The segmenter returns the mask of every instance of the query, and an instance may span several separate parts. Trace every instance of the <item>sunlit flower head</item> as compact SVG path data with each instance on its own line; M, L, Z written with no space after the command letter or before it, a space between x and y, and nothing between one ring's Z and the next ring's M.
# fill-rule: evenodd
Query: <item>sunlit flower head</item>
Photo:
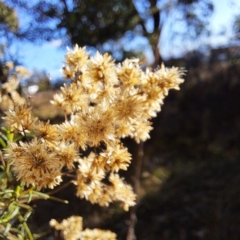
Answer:
M93 146L98 146L103 142L107 144L115 139L115 129L113 125L112 118L113 120L111 109L108 110L110 111L105 111L100 108L96 108L95 111L92 111L85 115L81 115L81 114L77 115L75 120L74 118L74 120L78 125L84 135L86 135L88 140L88 145L92 147Z
M29 186L33 186L39 190L43 188L53 188L61 182L61 170L63 165L58 156L56 152L50 151L48 147L45 143L39 142L35 138L32 142L26 143L20 142L19 145L15 143L9 143L9 147L6 151L6 156L10 163L12 167L13 171L16 176L17 180L20 180L24 185Z
M86 228L81 234L81 238L79 239L86 240L115 240L117 239L117 235L116 234L112 232L107 230L95 229L90 229Z
M31 107L30 109L26 104L18 106L17 106L13 109L15 110L10 110L6 112L6 116L2 118L6 121L7 125L12 127L21 132L30 131L34 129L35 122L37 119L38 118L33 118L31 111Z
M59 160L62 161L63 165L67 167L67 169L73 169L74 167L74 162L77 162L79 158L79 154L77 148L76 148L74 143L70 144L67 144L63 142L62 142L57 146L55 146L54 150L56 151L59 157Z
M17 106L26 104L26 102L25 98L21 97L18 91L17 91L19 87L19 79L15 76L10 76L10 77L7 82L6 82L0 86L0 108L2 111L11 110L12 110Z
M140 84L142 79L141 77L142 71L138 63L139 61L139 59L126 59L123 63L118 65L117 70L117 75L120 80L121 86L122 88L134 86Z
M121 95L116 103L115 109L115 113L116 121L120 121L124 123L129 123L133 120L135 120L142 117L145 112L146 108L146 102L144 97L136 95L132 96L129 96L128 93L125 92L122 96Z
M88 66L86 73L86 77L90 79L94 83L98 83L100 87L101 86L112 86L118 83L118 79L115 70L115 66L114 61L110 55L106 53L103 55L98 52L95 56L91 58L91 61L89 61Z
M78 148L85 150L87 147L88 136L84 133L81 127L72 119L71 121L66 121L58 126L59 136L60 136L60 140L68 143L72 143Z
M53 125L48 121L49 122L45 122L38 120L35 123L35 129L34 129L37 136L41 137L41 139L43 142L47 142L49 144L55 144L57 142L59 134L58 132L57 125Z
M118 176L120 175L115 174L111 174L109 178L109 181L113 184L114 194L115 201L120 201L124 210L127 211L129 210L129 207L131 207L135 205L136 198L136 194L133 191L131 186L127 184L124 183L123 179Z
M82 159L79 159L79 165L77 175L77 179L74 183L76 184L77 188L77 194L80 198L84 198L89 199L89 195L91 195L96 188L101 187L101 182L105 176L105 174L104 169L99 169L95 167L94 166L93 162L94 163L96 155L93 153L89 155L89 156Z
M149 132L154 128L151 126L151 122L147 121L136 121L134 125L135 131L134 129L133 136L133 137L137 143L140 143L141 140L143 142L150 138Z
M112 147L113 146L108 146L107 150L104 152L100 153L100 155L106 159L106 163L105 168L106 170L111 171L117 172L120 170L127 170L131 160L131 154L129 153L127 148L125 148L120 144L116 144Z
M61 237L65 240L116 240L117 235L111 231L98 229L88 229L83 230L83 221L82 217L78 216L72 216L68 218L59 223L54 219L51 220L49 224L61 233Z
M49 224L50 224L50 226L55 228L56 230L61 231L62 235L62 237L66 240L78 240L80 236L83 229L82 224L83 224L83 220L82 217L78 216L72 216L68 218L63 220L61 223L58 222L54 219L51 220Z
M158 78L158 85L162 90L165 96L169 95L168 94L168 91L171 89L180 90L179 85L185 81L182 78L184 71L174 67L172 68L167 68L162 64L160 69L157 71L155 73Z
M71 71L75 74L77 72L83 72L85 69L86 65L88 61L89 53L87 52L85 47L82 48L75 44L74 49L69 49L68 47L68 52L65 56L67 66L69 66L69 70L73 70ZM65 74L66 78L68 78L67 74L66 76Z

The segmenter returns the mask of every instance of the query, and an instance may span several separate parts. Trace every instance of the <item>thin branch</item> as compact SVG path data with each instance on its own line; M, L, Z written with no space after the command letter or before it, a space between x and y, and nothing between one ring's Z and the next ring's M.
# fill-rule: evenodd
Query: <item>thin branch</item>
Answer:
M65 188L69 186L69 185L73 183L70 181L66 183L57 188L52 191L45 193L48 195L52 195L56 194L56 193L61 191Z
M137 222L136 210L137 210L139 199L138 197L140 192L140 180L142 165L143 161L143 157L144 143L142 142L138 143L140 144L135 144L135 146L133 154L133 158L132 163L129 170L130 170L130 176L132 176L131 180L133 188L134 191L137 197L136 198L136 204L135 206L130 208L129 215L129 220L128 231L127 235L126 240L136 240L135 227L135 226Z

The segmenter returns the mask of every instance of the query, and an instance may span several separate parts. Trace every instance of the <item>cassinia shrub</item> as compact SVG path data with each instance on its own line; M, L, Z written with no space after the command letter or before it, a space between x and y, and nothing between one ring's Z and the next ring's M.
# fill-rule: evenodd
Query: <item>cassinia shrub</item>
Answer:
M4 117L5 122L11 131L20 141L13 137L7 140L4 153L2 157L2 171L8 182L10 172L15 184L6 183L6 188L1 189L0 202L1 219L5 219L11 203L11 197L6 201L6 189L11 188L15 195L15 188L20 186L19 195L14 197L15 206L24 197L28 196L30 203L30 195L40 193L42 189L55 187L60 184L64 175L70 171L73 177L72 183L76 185L76 195L81 198L85 198L92 203L97 203L103 206L107 206L114 201L119 201L125 211L135 204L135 195L130 186L118 174L119 170L126 170L131 162L131 155L121 141L122 138L129 137L138 142L148 140L151 128L151 119L160 111L163 100L168 94L170 89L179 89L179 84L183 83L183 71L176 68L166 68L162 65L159 69L153 71L148 68L144 72L140 66L138 59L127 59L117 65L108 53L103 55L98 52L91 58L86 50L75 45L74 49L68 51L63 72L65 78L72 80L70 84L61 87L61 93L55 94L51 103L61 108L65 115L65 121L59 125L41 121L33 116L28 101L20 97L16 92L18 82L16 76L1 86L1 104L5 103L4 95L8 95L9 109ZM116 239L116 234L97 230L82 230L82 225L78 224L79 228L64 236L67 239L96 239L84 237L89 234L103 236L97 239ZM81 217L73 217L58 223L53 219L50 224L58 230L66 231L70 222L82 222ZM6 236L13 235L13 224L8 220L0 222L0 232ZM19 219L17 228L20 232L19 236L32 236L26 229L22 230L22 223Z

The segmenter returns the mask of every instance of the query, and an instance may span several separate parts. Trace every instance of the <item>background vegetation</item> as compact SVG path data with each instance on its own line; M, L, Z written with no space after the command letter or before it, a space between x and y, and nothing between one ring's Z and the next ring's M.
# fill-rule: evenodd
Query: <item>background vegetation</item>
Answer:
M201 51L197 49L184 55L177 59L165 60L166 65L183 67L187 69L185 80L180 92L171 92L165 102L159 115L154 121L154 129L151 135L151 139L144 145L144 158L141 177L140 201L136 210L137 216L136 233L137 239L212 239L228 239L232 240L239 239L240 233L239 221L240 197L239 187L240 181L240 154L239 150L240 136L240 77L239 17L235 17L232 28L235 32L235 39L230 41L228 46L220 47ZM0 4L0 10L7 15L1 14L0 34L7 38L38 40L40 35L43 37L41 41L65 36L69 43L89 46L89 49L96 49L111 52L119 61L125 57L135 55L143 57L142 52L146 45L133 49L127 49L123 43L133 41L137 37L143 37L154 54L153 68L161 63L161 42L176 39L183 39L187 36L193 45L197 38L205 38L211 31L207 25L214 7L210 1L118 1L107 1L98 6L98 1L60 1L57 5L52 1L41 1L37 2L8 0ZM112 230L118 234L119 239L126 239L129 217L114 205L110 208L99 208L79 199L74 196L74 189L70 189L57 194L58 197L69 200L70 204L65 205L52 202L38 201L34 204L35 212L32 218L32 223L35 228L44 230L51 218L60 220L73 214L84 216L86 227L100 227ZM32 96L32 103L35 114L46 120L51 117L51 122L59 122L63 117L57 111L53 112L49 102L55 90L52 85L51 91L44 91ZM24 10L34 21L30 29L27 25L22 30L18 26L14 12L15 5ZM162 29L168 18L173 22L173 27L168 39L162 33ZM1 71L1 82L5 81L6 71L2 64ZM179 18L185 24L179 33L178 22ZM3 64L10 57L3 54L1 60ZM135 147L126 140L130 150ZM178 18L174 19L177 13Z

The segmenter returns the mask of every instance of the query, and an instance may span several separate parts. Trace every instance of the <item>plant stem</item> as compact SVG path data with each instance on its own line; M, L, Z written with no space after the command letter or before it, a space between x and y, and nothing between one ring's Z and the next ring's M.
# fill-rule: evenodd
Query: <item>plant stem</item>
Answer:
M134 144L134 150L132 154L132 162L129 169L130 173L132 186L134 191L136 195L136 204L135 206L130 208L129 215L129 220L128 231L127 235L126 240L136 240L135 227L137 220L136 212L139 198L138 198L140 191L140 181L141 171L143 160L144 146L143 142L138 143L140 144Z

